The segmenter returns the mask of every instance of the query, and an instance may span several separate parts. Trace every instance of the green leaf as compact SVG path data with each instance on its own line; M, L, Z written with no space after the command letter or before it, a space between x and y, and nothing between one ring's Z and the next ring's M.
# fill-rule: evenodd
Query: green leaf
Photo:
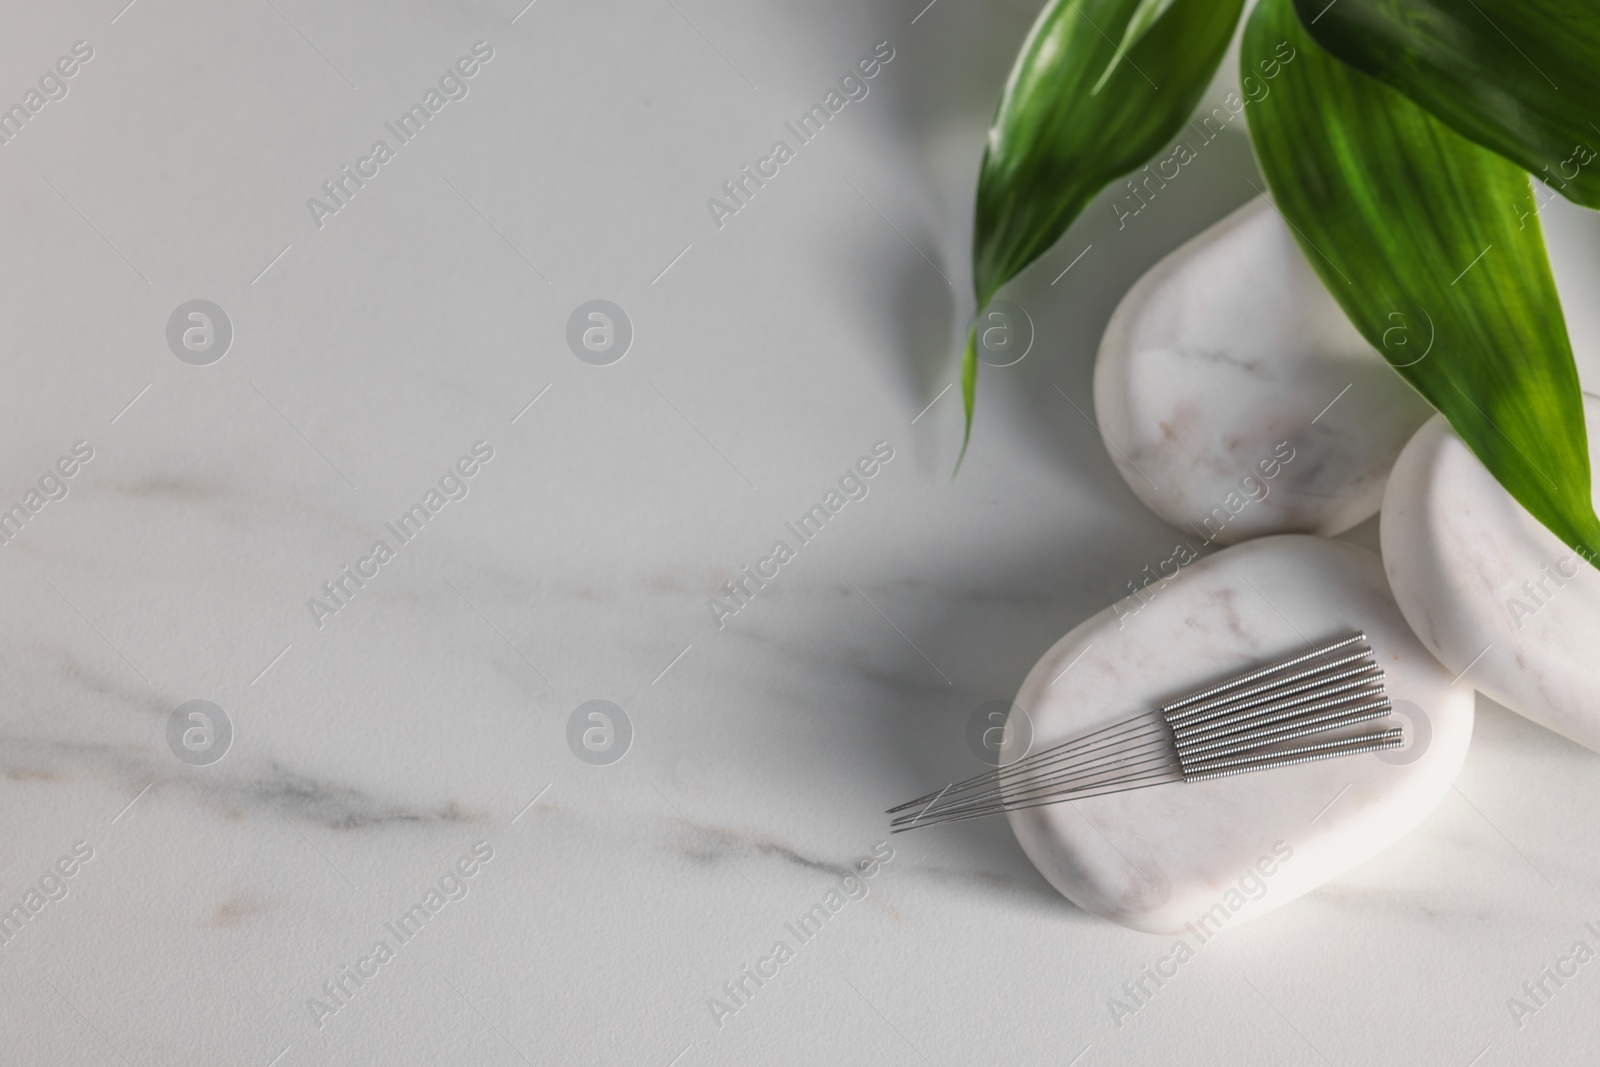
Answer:
M1097 94L1126 54L1158 19L1171 7L1175 0L1141 0L1130 18L1114 55L1099 79L1091 90L1091 94Z
M1563 541L1594 561L1600 549L1600 526L1591 504L1587 445L1579 383L1527 176L1516 165L1460 136L1406 97L1330 56L1308 37L1289 0L1261 0L1248 22L1241 52L1241 69L1252 78L1274 71L1267 93L1247 109L1256 155L1280 209L1310 262L1358 330L1438 409L1504 487ZM1292 48L1293 62L1274 64Z
M1461 134L1512 159L1574 201L1592 208L1600 207L1600 10L1592 0L1334 0L1296 0L1297 10L1313 36L1329 52L1411 97Z
M1049 249L1100 188L1146 161L1173 138L1194 109L1227 47L1243 0L1103 0L1050 0L1032 27L1009 76L988 135L978 183L974 226L973 271L978 316L1002 285ZM977 367L976 346L969 341L962 363L967 442L970 437ZM1116 40L1131 36L1131 45L1119 56Z

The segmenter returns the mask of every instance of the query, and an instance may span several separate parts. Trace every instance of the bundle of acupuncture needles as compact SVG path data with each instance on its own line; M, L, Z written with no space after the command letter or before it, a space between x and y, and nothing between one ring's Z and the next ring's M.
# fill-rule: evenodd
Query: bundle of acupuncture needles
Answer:
M1352 732L1350 728L1389 716L1391 705L1384 688L1384 675L1364 634L1357 631L1168 702L1155 709L1039 751L1016 762L889 809L892 832L1176 782L1193 782L1400 747L1404 731L1398 726Z

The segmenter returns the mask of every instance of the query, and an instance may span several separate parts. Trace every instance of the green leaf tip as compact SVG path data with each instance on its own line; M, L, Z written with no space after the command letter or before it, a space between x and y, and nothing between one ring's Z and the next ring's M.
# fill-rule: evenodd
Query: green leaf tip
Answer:
M1193 112L1231 40L1244 0L1050 0L1033 24L1008 77L988 133L976 190L972 258L973 285L979 312L1006 283L1050 249L1102 187L1138 168L1173 140ZM976 382L975 342L970 338L962 377L967 406L962 455L970 438Z
M962 392L964 411L964 432L961 448L951 476L953 481L958 474L969 446L975 406L975 395L977 372L976 330L977 316L975 316L973 325L969 331L962 362Z

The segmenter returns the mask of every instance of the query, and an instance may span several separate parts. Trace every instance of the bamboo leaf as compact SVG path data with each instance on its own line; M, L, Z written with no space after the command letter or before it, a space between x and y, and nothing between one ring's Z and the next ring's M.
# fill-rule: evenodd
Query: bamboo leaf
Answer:
M1141 0L1130 17L1113 57L1091 90L1091 94L1097 94L1105 84L1114 70L1126 54L1161 16L1171 7L1175 0Z
M1297 9L1312 35L1327 51L1411 97L1461 134L1512 159L1574 201L1592 208L1600 205L1600 11L1591 0L1335 0L1296 0Z
M1314 268L1360 332L1442 413L1506 490L1564 541L1593 561L1600 550L1600 526L1591 504L1587 445L1579 383L1527 176L1515 164L1463 138L1408 98L1330 56L1308 36L1289 0L1261 0L1246 25L1240 67L1249 75L1290 46L1299 56L1283 65L1272 92L1248 109L1253 145L1276 202Z
M1193 110L1226 49L1239 16L1240 0L1050 0L1032 27L1009 76L990 129L978 181L974 227L973 270L978 316L1001 286L1049 249L1093 196L1110 181L1142 164L1173 138ZM961 454L970 438L977 370L975 333L970 334L962 364L966 424ZM1118 54L1118 38L1132 42Z

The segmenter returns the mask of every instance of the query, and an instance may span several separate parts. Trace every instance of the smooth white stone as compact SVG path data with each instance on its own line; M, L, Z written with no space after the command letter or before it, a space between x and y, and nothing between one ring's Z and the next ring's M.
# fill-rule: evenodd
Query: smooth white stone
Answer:
M1391 598L1378 557L1347 543L1298 534L1254 540L1198 561L1171 580L1137 616L1123 619L1109 607L1064 636L1033 668L1015 700L1033 720L1033 752L1155 707L1161 702L1352 629L1364 629L1378 655L1391 699L1416 705L1432 738L1415 748L1353 756L1197 783L1180 782L1009 813L1012 829L1035 866L1061 893L1089 912L1139 930L1176 933L1222 903L1207 931L1234 924L1294 900L1401 839L1440 801L1463 760L1471 736L1474 693L1436 661L1414 636ZM1256 875L1266 892L1235 912L1229 894L1275 846L1293 853L1268 876ZM1406 726L1408 738L1418 737L1407 715L1384 720Z
M1094 373L1097 420L1118 470L1144 504L1172 524L1224 545L1269 533L1306 532L1332 536L1376 513L1388 471L1402 447L1432 410L1361 337L1312 271L1276 210L1264 199L1255 199L1167 256L1137 281L1119 304L1103 336ZM1418 323L1415 338L1397 329L1394 342L1422 352L1426 328ZM1294 456L1270 478L1261 476L1287 449Z
M1379 525L1384 561L1397 601L1414 631L1440 661L1499 703L1589 748L1600 750L1600 700L1596 694L1595 655L1600 639L1600 576L1508 494L1439 415L1418 431L1395 465ZM1592 468L1599 470L1600 398L1584 396Z

